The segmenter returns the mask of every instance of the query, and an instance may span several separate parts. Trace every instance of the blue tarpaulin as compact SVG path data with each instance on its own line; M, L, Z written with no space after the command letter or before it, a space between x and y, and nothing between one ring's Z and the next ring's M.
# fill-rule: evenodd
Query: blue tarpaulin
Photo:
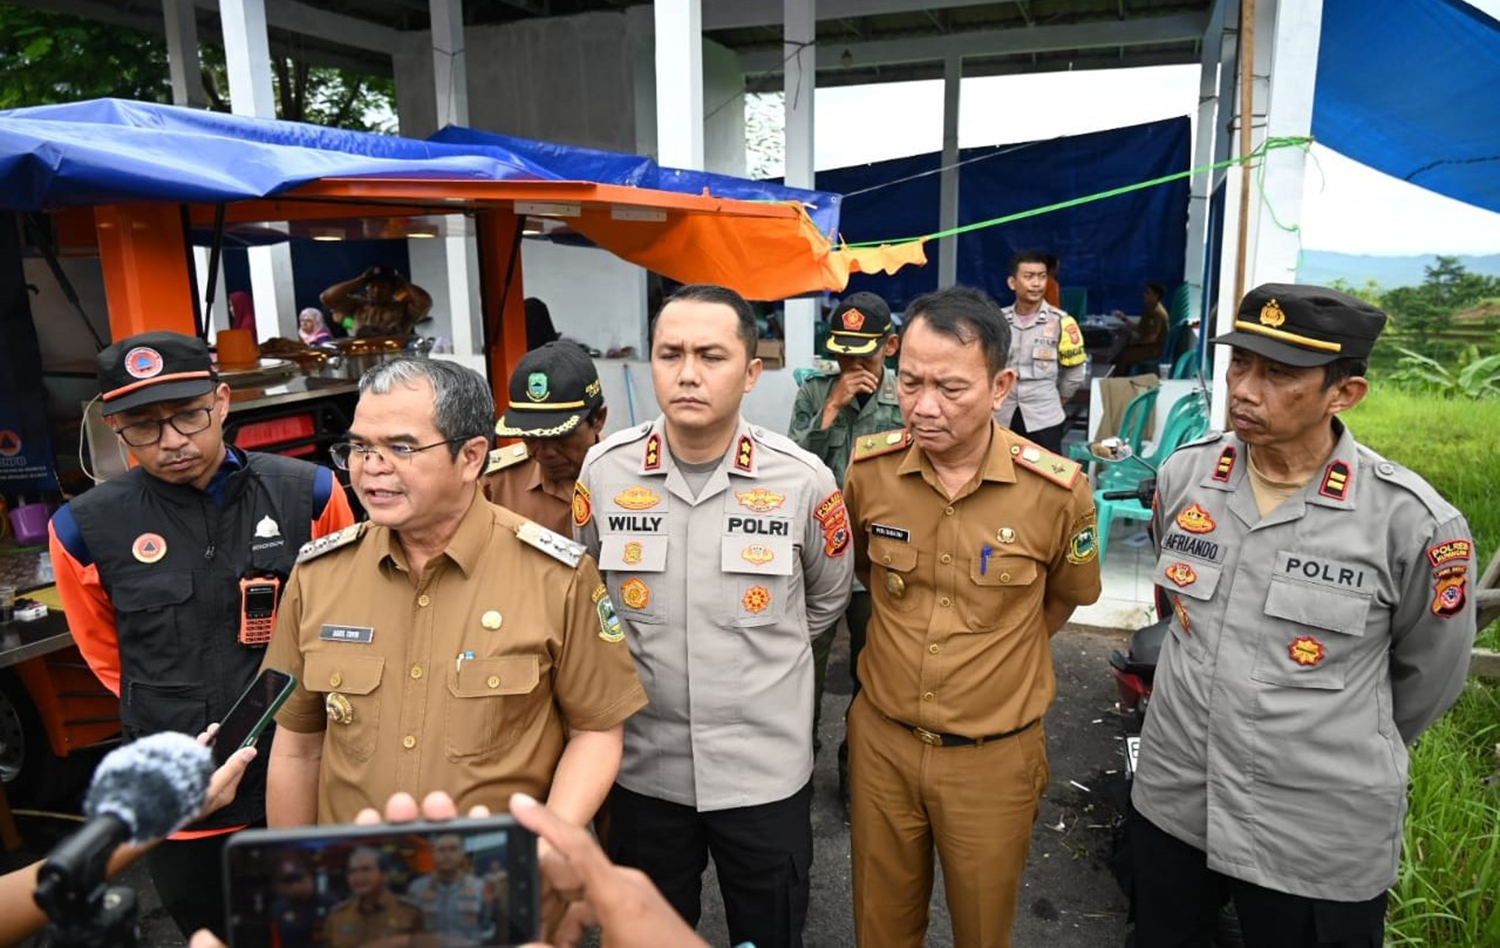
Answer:
M1036 249L1059 256L1061 285L1088 289L1088 312L1140 312L1142 290L1147 282L1162 282L1170 290L1183 279L1189 182L1185 179L958 236L958 283L981 287L1003 304L1015 298L1006 285L1008 260L1018 251ZM973 223L1189 169L1191 153L1189 121L1186 117L1041 142L961 150L959 224ZM843 193L841 234L849 243L936 233L939 229L940 152L818 173L817 186ZM868 290L879 294L897 308L936 286L936 265L905 269L893 275L852 274L847 291ZM928 259L936 261L939 251L935 242L928 242Z
M1350 158L1421 187L1489 210L1500 212L1500 70L1500 22L1459 0L1324 0L1312 127L1314 139Z
M452 129L425 141L117 99L0 111L0 207L27 210L138 200L213 203L274 195L322 178L359 176L448 177L488 180L554 180L626 185L700 195L706 186L717 197L757 201L802 201L819 229L828 234L838 227L838 195L783 187L727 176L659 168L654 161L636 156Z

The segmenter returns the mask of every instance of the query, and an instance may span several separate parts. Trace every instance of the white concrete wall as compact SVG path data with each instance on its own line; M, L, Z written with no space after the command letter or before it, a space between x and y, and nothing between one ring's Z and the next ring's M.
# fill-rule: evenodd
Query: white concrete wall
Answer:
M599 373L609 414L606 430L607 434L653 418L660 413L654 394L649 363L644 361L595 359L595 364ZM745 397L741 413L751 422L784 435L789 424L796 390L791 369L765 370L755 388ZM629 381L628 389L633 399L633 418L631 401L627 397L627 377Z
M547 304L556 331L603 353L613 348L632 346L639 358L647 353L645 318L646 294L646 271L601 249L557 244L544 240L528 239L523 241L522 278L526 296L539 298Z

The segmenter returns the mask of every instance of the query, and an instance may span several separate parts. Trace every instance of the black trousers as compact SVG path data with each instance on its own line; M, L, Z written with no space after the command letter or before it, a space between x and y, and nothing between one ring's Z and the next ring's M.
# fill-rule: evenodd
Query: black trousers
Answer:
M1061 422L1055 425L1033 431L1029 431L1026 427L1019 405L1013 414L1010 426L1012 432L1027 438L1043 448L1059 455L1062 451L1062 443L1066 421Z
M1126 824L1134 871L1133 902L1137 948L1210 948L1222 905L1233 899L1246 948L1381 948L1387 893L1363 902L1339 902L1294 895L1258 886L1209 870L1205 853L1163 831L1141 815L1132 811Z
M812 852L810 815L811 783L788 798L763 805L707 812L632 792L616 784L610 796L609 854L615 862L643 870L688 923L696 928L701 914L702 876L710 854L714 860L726 913L731 945L751 942L758 948L800 948L808 906Z
M208 928L223 941L226 937L222 852L232 833L187 840L164 840L145 856L152 881L163 906L171 916L186 939L190 940L194 932L200 928Z

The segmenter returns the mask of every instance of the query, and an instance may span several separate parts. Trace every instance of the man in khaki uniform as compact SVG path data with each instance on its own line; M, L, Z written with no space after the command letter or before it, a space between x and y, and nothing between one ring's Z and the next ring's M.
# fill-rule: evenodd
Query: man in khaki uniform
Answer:
M492 451L482 484L486 498L558 533L570 533L572 492L587 451L599 441L607 419L600 381L591 358L574 342L554 340L525 354L510 378L508 407L494 429L497 436L524 440Z
M836 622L848 600L851 572L848 520L832 475L822 463L783 436L746 423L738 408L759 375L753 310L737 293L720 287L690 285L667 300L652 330L652 375L662 417L611 436L588 454L574 498L577 536L599 559L652 703L626 723L625 756L610 803L609 846L616 861L644 870L691 925L698 923L702 873L712 853L723 893L731 942L769 948L800 945L809 892L813 673L810 639Z
M1011 261L1008 285L1016 294L1016 303L1001 310L1011 330L1008 364L1018 377L996 415L998 422L1052 452L1060 452L1065 424L1064 404L1084 382L1087 371L1085 347L1081 332L1071 315L1045 301L1048 280L1047 256L1034 250L1017 254Z
M423 911L412 903L393 894L387 886L388 858L372 847L358 847L351 851L346 864L346 876L351 892L350 897L330 911L323 928L325 943L338 948L365 948L369 946L392 946L413 944L411 936L424 931Z
M305 549L288 584L265 665L295 673L299 686L281 710L269 768L268 821L273 825L344 822L401 790L420 798L432 790L447 790L464 810L478 803L502 812L512 791L534 795L580 825L592 817L619 768L624 720L646 703L618 619L593 562L571 541L484 501L477 486L486 458L494 405L485 381L469 369L439 360L397 360L365 373L348 441L333 451L372 520Z
M859 575L873 595L874 610L861 663L862 688L849 717L855 933L863 946L919 946L925 937L935 846L942 862L955 943L966 946L1007 946L1032 825L1049 776L1042 719L1056 691L1049 642L1076 606L1094 602L1100 591L1092 496L1077 464L1050 454L996 424L990 415L1014 385L1015 373L1005 367L1009 329L991 300L975 289L955 288L923 296L909 306L897 384L909 429L859 439L845 485Z

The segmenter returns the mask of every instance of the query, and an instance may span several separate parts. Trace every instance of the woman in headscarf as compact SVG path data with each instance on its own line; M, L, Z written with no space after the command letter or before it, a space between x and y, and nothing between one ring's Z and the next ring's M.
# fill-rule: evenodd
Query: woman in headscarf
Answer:
M307 307L299 312L299 335L303 343L310 346L332 339L332 334L326 324L322 311L315 307Z

